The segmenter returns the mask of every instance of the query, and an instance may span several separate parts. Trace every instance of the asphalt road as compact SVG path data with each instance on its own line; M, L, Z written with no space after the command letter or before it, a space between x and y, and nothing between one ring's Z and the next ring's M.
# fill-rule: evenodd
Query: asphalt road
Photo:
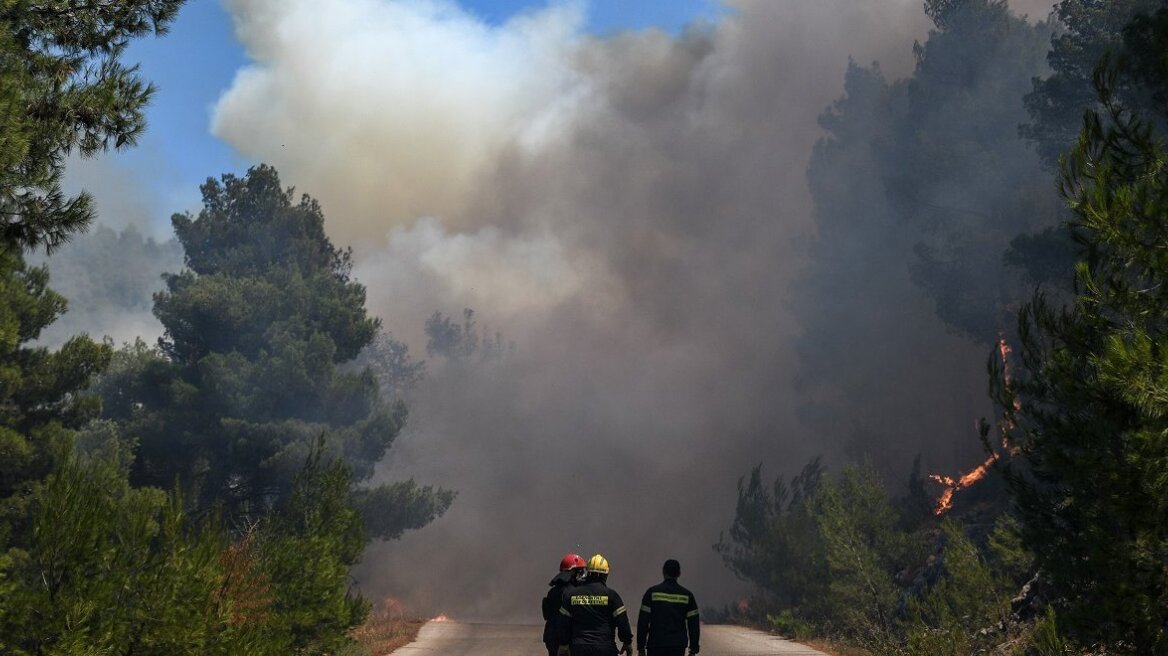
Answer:
M542 626L475 624L448 621L432 621L423 626L416 641L392 652L393 656L547 656L541 640ZM822 652L757 631L726 625L702 625L701 656L825 656Z

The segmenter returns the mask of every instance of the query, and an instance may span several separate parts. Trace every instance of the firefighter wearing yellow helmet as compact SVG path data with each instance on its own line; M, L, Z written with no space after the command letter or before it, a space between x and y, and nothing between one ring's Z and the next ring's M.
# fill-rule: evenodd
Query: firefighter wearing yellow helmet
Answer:
M607 586L607 578L610 570L608 562L602 555L596 554L586 563L584 584L565 590L560 607L559 642L559 655L564 656L570 652L571 656L616 656L618 651L615 645L615 638L619 637L622 644L619 653L631 656L633 636L625 607L619 594Z

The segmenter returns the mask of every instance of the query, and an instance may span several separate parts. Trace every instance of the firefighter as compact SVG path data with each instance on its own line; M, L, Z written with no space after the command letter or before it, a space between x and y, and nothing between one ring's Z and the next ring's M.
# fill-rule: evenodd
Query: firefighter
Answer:
M549 581L549 589L542 602L542 614L545 621L543 636L543 641L548 651L549 656L556 656L557 650L559 610L564 590L583 582L586 563L580 555L573 553L568 553L560 560L559 573Z
M644 593L637 623L637 647L639 656L684 656L687 644L691 655L700 653L700 631L699 612L694 595L676 581L681 574L679 561L673 559L665 560L662 570L664 578L663 582L651 587Z
M619 594L607 586L609 564L602 555L596 554L587 562L584 584L564 590L560 608L559 639L558 655L564 656L570 652L571 656L615 656L618 652L615 646L614 635L623 643L618 653L632 656L632 633L625 607Z

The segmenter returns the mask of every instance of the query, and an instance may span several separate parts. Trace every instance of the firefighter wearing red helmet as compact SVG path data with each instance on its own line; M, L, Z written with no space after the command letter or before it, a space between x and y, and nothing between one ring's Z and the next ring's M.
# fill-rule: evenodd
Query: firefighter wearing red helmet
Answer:
M556 656L557 650L557 634L558 612L563 594L565 590L582 582L584 575L586 564L584 560L580 555L573 553L568 553L560 560L559 573L549 581L549 589L542 603L542 612L545 623L543 635L543 641L548 651L549 656Z
M585 583L565 590L559 611L561 615L559 627L559 655L566 656L570 652L571 656L616 656L615 636L623 643L619 653L631 656L633 636L625 607L619 594L607 586L609 563L598 553L587 562Z

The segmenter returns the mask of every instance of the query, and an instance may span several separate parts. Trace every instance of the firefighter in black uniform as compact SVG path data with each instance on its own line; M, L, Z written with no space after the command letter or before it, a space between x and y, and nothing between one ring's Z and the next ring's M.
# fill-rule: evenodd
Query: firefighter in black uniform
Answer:
M699 612L694 595L676 581L681 574L678 560L668 559L663 566L664 581L648 589L643 596L637 623L637 647L639 656L684 656L687 644L691 654L698 654L700 647L700 629Z
M585 582L581 585L566 589L563 595L560 609L559 640L559 655L564 656L570 652L571 656L615 656L618 652L615 646L614 634L623 642L619 653L631 656L633 638L626 610L619 594L606 585L609 568L607 560L598 553L587 562Z
M556 656L557 652L559 611L564 591L568 588L582 583L586 564L582 557L574 553L569 553L560 561L559 572L549 583L549 589L542 601L542 614L545 621L543 636L543 641L547 649L549 656Z

